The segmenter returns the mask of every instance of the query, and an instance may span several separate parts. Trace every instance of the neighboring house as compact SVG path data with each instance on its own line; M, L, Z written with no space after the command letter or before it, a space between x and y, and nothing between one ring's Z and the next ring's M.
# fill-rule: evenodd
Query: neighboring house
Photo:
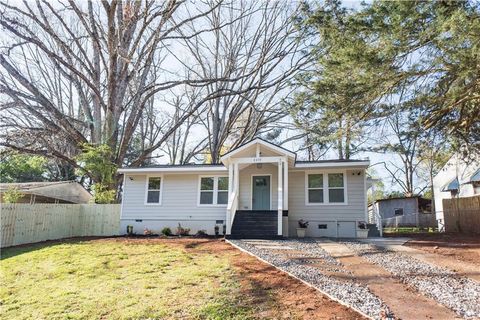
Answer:
M434 195L434 200L436 216L440 227L444 220L443 209L443 199L447 199L457 197L468 197L480 194L480 158L466 161L458 154L453 155L445 165L433 179Z
M0 183L0 202L3 202L3 193L14 187L24 195L16 202L18 203L27 203L31 204L42 203L88 203L93 196L80 184L74 181L60 181L58 182L38 182L16 183Z
M121 233L126 233L127 226L132 225L135 233L142 233L145 227L159 233L163 227L170 227L174 232L179 223L185 228L190 228L192 233L202 230L210 234L214 233L215 226L219 226L220 234L225 227L226 234L235 237L258 237L295 236L299 218L310 222L307 231L307 236L355 237L358 222L366 220L367 211L365 170L369 165L369 160L351 160L297 161L295 153L276 145L257 138L229 152L221 157L222 164L210 165L200 164L178 165L161 165L157 166L119 169L119 173L124 174L124 181L121 220Z

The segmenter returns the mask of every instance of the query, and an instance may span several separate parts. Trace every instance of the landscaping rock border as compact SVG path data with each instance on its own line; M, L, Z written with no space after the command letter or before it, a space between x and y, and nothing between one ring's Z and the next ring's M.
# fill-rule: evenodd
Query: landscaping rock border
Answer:
M393 315L383 301L371 292L368 288L353 281L341 281L324 274L317 268L310 266L300 259L290 259L277 253L265 248L261 249L245 240L229 240L230 243L244 250L282 270L298 278L316 288L327 295L371 318L376 319L393 319ZM268 242L277 244L280 246L288 246L306 253L305 257L312 258L320 258L327 264L329 268L337 272L347 272L341 268L341 264L318 245L317 240L313 239L290 239L288 240L273 240Z
M420 292L433 299L439 303L453 310L459 315L465 318L480 317L480 284L470 279L461 276L449 270L423 262L408 255L403 253L388 250L377 247L371 244L360 243L355 241L346 241L343 243L359 255L371 262L381 266L399 278L405 283L415 288Z

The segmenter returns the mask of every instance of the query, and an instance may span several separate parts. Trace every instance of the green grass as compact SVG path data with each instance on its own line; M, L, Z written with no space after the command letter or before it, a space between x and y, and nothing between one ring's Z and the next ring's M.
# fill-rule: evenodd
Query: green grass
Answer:
M392 227L394 228L384 228L383 231L385 233L396 233L403 234L416 233L414 234L421 233L438 233L437 229L435 228L426 228L406 227L400 227L396 228Z
M148 318L239 319L254 318L255 309L244 303L236 274L226 255L208 253L204 251L186 251L181 248L154 242L97 240L34 245L2 250L0 287L1 317L5 319L144 319Z

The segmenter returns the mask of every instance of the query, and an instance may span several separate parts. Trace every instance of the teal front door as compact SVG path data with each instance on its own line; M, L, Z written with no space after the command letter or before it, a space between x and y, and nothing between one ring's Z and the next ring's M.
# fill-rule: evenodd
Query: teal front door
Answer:
M270 176L252 176L252 210L270 210Z

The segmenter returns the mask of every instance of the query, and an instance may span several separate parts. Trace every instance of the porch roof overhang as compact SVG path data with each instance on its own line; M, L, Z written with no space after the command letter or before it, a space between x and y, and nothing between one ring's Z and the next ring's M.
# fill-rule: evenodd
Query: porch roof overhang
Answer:
M296 153L277 145L259 138L256 138L224 154L220 159L223 164L227 166L233 162L242 163L256 163L277 162L277 159L282 158L286 159L290 167L295 166L296 157ZM245 155L245 152L249 149L255 149L255 154ZM263 155L263 151L268 151L272 155Z

